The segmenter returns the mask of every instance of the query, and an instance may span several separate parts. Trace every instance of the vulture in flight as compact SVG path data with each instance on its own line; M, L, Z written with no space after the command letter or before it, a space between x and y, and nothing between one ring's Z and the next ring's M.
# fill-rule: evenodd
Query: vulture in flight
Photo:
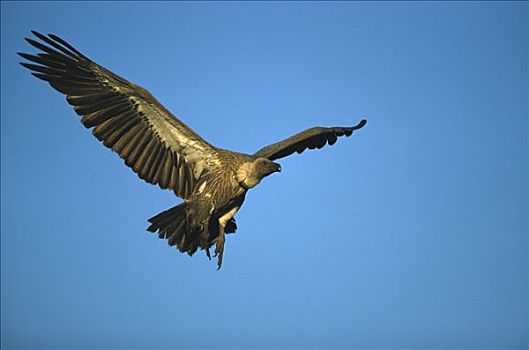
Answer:
M322 148L325 144L333 145L338 137L351 135L353 131L362 128L367 120L362 120L354 127L314 127L281 141L265 147L252 154L239 153L215 147L201 137L169 111L146 90L130 82L91 60L58 36L51 34L46 36L32 30L37 40L26 38L27 42L40 51L36 54L17 53L29 62L20 64L32 71L32 75L48 83L55 89L66 96L67 101L81 118L81 123L87 128L92 128L92 134L106 146L116 152L139 177L149 183L174 192L183 202L149 219L150 225L147 230L154 233L181 251L193 255L200 247L211 260L210 249L213 245L219 270L222 262L226 234L235 232L237 227L234 216L243 203L248 190L258 185L263 178L275 172L281 172L281 167L275 160L309 149Z

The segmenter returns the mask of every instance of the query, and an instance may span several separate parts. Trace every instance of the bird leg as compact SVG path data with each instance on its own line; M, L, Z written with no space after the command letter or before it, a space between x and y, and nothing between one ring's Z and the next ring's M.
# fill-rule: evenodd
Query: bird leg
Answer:
M219 226L219 230L218 237L214 240L216 240L215 256L218 257L218 269L221 268L223 256L225 239L225 229L229 221L235 214L239 208L238 206L232 208L218 219Z
M224 227L221 225L219 225L219 234L216 240L215 254L215 258L216 256L218 260L218 270L221 268L223 256L224 246L225 240Z

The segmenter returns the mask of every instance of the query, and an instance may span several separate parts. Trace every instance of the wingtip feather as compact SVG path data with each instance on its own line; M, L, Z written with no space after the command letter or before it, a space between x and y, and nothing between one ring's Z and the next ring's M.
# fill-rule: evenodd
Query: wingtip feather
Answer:
M31 30L31 33L38 38L42 40L46 40L47 38L42 34L34 30Z
M366 119L362 119L355 128L355 129L359 129L365 126L367 122L367 120Z

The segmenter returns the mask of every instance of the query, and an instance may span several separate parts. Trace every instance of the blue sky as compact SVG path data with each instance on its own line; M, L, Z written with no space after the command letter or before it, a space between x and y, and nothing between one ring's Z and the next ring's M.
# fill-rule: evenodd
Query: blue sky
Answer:
M287 3L1 2L1 176L1 284L2 347L88 348L101 347L170 347L421 348L528 347L528 78L528 3L351 3ZM97 62L151 91L161 102L214 145L247 153L312 126L353 125L363 118L369 119L366 128L331 147L282 159L283 173L271 176L249 194L237 216L239 231L228 237L223 268L220 272L204 255L184 256L144 230L149 217L180 202L171 193L145 183L84 129L62 96L19 66L16 51L35 52L23 39L33 29L60 35Z

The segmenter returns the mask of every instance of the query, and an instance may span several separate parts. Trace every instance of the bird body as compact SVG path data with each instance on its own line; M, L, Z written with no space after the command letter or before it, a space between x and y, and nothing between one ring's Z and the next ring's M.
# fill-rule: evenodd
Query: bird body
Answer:
M247 191L259 184L263 178L275 172L281 171L281 166L273 161L296 152L301 153L307 148L312 149L334 144L339 136L348 136L365 125L365 119L354 127L311 128L284 140L263 148L252 155L217 148L206 141L170 112L147 91L92 61L62 39L52 34L46 36L34 31L32 32L41 42L26 37L27 42L42 51L36 55L22 53L18 54L32 63L22 62L23 66L31 70L34 76L49 83L53 88L66 95L66 100L81 117L81 123L87 128L91 128L94 136L118 154L142 179L163 189L173 190L184 202L149 219L148 231L158 233L159 238L167 239L170 246L176 246L180 251L193 255L200 247L211 259L210 248L215 244L215 254L218 258L218 269L222 264L226 233L234 233L237 228L234 216L244 202Z

